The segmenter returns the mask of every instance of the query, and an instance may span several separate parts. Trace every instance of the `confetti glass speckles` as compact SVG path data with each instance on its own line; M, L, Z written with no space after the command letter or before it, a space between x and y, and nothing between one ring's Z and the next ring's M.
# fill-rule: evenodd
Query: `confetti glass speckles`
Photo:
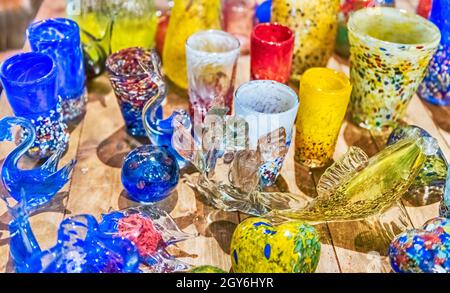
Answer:
M394 239L389 248L389 255L392 267L395 272L402 273L450 273L450 220L443 218L436 218L427 222L422 229L413 229L401 234Z
M428 64L436 50L440 40L440 32L436 26L422 17L392 8L379 7L375 8L367 8L357 11L351 15L348 25L351 48L351 68L350 72L353 89L350 106L352 120L360 126L376 131L380 131L387 127L395 127L397 120L401 119L404 115L408 104L424 77Z
M340 4L340 0L272 0L272 8L271 21L285 25L291 28L295 33L295 45L292 69L292 78L298 80L303 72L312 67L325 67L334 50L338 20L338 15Z
M57 96L57 71L56 66L50 57L41 53L35 53L25 53L14 56L5 61L2 66L0 76L10 104L16 116L27 118L34 124L36 132L36 139L28 153L31 157L44 158L49 157L58 150L67 148L69 137L67 130L67 126L62 120L60 101ZM19 137L19 142L23 140Z
M85 113L86 99L86 93L85 84L86 80L85 73L84 60L80 37L80 30L76 22L68 19L59 18L49 19L37 22L31 25L27 30L28 40L33 51L50 55L53 59L57 67L58 91L58 96L62 99L63 111L63 119L67 122L75 119L81 116Z
M428 68L428 72L419 88L418 93L421 98L433 104L445 106L450 104L450 19L450 0L434 0L430 20L438 26L441 32L442 36L441 42L436 53L430 63Z
M271 224L269 220L258 218L250 218L243 222L236 228L231 241L231 253L232 271L235 273L313 273L316 269L319 261L321 246L319 237L313 226L300 222L291 222L275 226Z
M145 105L152 98L159 94L159 89L158 85L150 74L145 70L153 68L153 60L155 57L153 52L142 48L135 47L125 49L111 55L107 60L106 65L110 81L116 95L126 126L128 133L134 136L143 137L147 136L143 125L142 116L142 112Z
M348 78L345 74L337 72L331 69L323 68L313 68L306 71L301 78L299 95L300 99L300 105L297 117L297 131L295 147L295 160L300 163L312 167L322 167L328 164L332 159L340 129L343 122L350 98L352 87Z

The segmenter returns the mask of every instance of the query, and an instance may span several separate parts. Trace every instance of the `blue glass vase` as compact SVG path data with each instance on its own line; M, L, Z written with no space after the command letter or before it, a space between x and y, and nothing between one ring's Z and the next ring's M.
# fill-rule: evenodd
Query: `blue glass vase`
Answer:
M57 69L52 59L47 55L35 52L16 55L6 60L0 68L0 76L6 95L14 113L16 116L26 118L32 122L35 128L36 134L36 138L34 142L28 150L28 155L34 158L48 158L57 151L66 150L69 138L67 130L67 126L62 119L60 101L57 95ZM21 142L27 135L26 130L18 141Z
M180 173L179 167L175 155L165 147L145 145L137 148L128 154L124 161L122 169L122 183L131 200L145 204L159 201L168 197L178 184Z
M58 88L58 94L62 100L63 117L66 122L75 120L82 116L85 112L87 98L87 94L85 86L86 82L83 54L80 38L80 30L76 22L68 19L60 18L54 18L41 21L34 23L28 28L27 33L30 44L33 51L47 54L52 57L57 66Z
M440 29L442 38L440 45L429 65L427 74L419 88L418 91L419 96L426 101L435 105L446 106L450 104L450 0L434 0L430 17L429 19Z

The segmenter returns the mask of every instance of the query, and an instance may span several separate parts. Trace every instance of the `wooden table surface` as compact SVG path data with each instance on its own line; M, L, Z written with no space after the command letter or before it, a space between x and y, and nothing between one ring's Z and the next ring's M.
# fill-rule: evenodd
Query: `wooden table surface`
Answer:
M90 94L87 113L83 121L71 128L70 147L62 162L63 164L76 157L78 161L71 181L57 197L53 207L31 218L33 230L44 249L55 244L57 227L63 218L74 215L87 213L98 216L111 210L122 209L136 204L126 199L120 178L122 160L126 154L142 143L126 134L123 121L114 94L111 90L107 78L102 76L89 85ZM186 184L179 184L175 193L166 200L158 204L172 215L181 228L188 232L197 232L201 236L181 243L171 249L172 254L194 265L213 265L229 270L231 264L229 253L231 236L238 223L247 216L237 213L228 213L216 210L197 199L193 191ZM317 227L320 232L322 241L322 254L317 272L391 272L387 252L389 240L384 232L384 225L375 219L368 219L363 221L322 224ZM405 121L410 124L421 126L437 138L447 158L450 159L450 108L431 106L414 97L409 107ZM411 227L419 227L427 220L438 215L438 199L425 198L420 200L403 199L403 205L392 209L387 213L383 222L403 220ZM307 170L294 163L292 147L278 182L286 183L290 192L315 197L315 185L320 175L320 170ZM368 132L345 121L340 134L335 156L338 157L345 153L349 146L355 145L361 147L371 156L384 147L384 139L375 137ZM0 203L0 271L10 273L13 269L9 253L7 224L9 220L5 205ZM38 14L38 19L64 15L64 0L45 0ZM187 96L170 93L165 106L165 115L178 107L187 107ZM249 56L242 56L239 62L238 85L249 79ZM329 62L329 67L348 73L348 66L345 60L335 57ZM398 7L411 11L415 10L417 0L397 0ZM6 99L2 97L0 104L0 117L12 114ZM13 143L1 143L0 148L0 157L4 158L13 148ZM406 209L406 214L401 214Z

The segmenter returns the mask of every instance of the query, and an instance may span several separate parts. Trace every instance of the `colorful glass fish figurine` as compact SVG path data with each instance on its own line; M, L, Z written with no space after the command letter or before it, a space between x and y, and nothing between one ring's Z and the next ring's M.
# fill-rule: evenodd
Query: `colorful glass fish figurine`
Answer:
M290 222L279 225L273 225L268 219L254 218L250 218L238 225L232 237L231 246L231 251L232 271L235 273L313 273L316 269L319 261L321 248L320 240L317 232L312 226L301 222Z
M432 198L433 196L439 198L443 196L445 183L447 175L448 163L441 149L439 149L436 155L428 157L420 171L418 177L415 179L408 192L411 196ZM428 137L433 137L426 131L418 126L408 125L397 127L391 134L388 139L387 146L392 145L403 139L407 138Z
M69 218L60 223L56 245L47 250L42 250L31 228L29 214L37 209L27 207L25 201L21 201L14 207L7 205L13 220L9 223L10 241L10 252L16 272L23 273L125 273L138 272L139 258L137 249L133 243L127 239L104 234L99 231L96 219L90 215L82 215Z
M427 222L422 229L411 229L397 236L390 245L389 250L390 263L393 270L398 273L450 273L450 220L443 218L436 218Z
M429 137L421 137L402 140L388 147L370 159L362 150L353 146L346 155L327 169L319 181L317 188L318 196L304 208L297 209L275 210L268 214L269 217L280 217L286 219L306 220L314 222L325 221L334 221L357 220L383 213L403 196L418 175L428 157L435 155L439 148L436 140Z
M6 189L11 196L18 201L21 200L21 193L25 194L25 199L30 207L41 205L51 200L58 192L69 180L76 161L73 160L58 171L57 167L64 150L59 150L46 161L41 167L29 170L23 170L18 167L18 163L21 157L25 155L35 140L36 136L35 128L27 119L19 117L7 117L0 120L0 141L13 140L12 126L21 126L24 130L26 136L17 148L12 151L4 160L2 170L2 181Z
M175 258L166 251L167 247L188 239L195 238L198 234L190 234L182 232L171 217L164 211L154 206L147 205L120 211L115 211L108 214L102 215L102 219L99 225L99 230L108 235L125 238L131 241L137 248L139 255L140 262L146 266L141 269L146 272L159 273L169 273L183 271L193 268L192 266Z

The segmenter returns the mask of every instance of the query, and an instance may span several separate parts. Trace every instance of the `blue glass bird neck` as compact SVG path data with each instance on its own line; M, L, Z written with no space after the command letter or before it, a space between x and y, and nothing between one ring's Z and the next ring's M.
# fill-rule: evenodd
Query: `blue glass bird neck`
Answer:
M430 21L437 25L441 32L442 37L441 44L448 46L450 46L450 0L434 0L433 3L432 10L430 16Z
M17 126L22 127L27 134L19 146L14 149L6 158L3 164L3 168L6 168L11 171L17 169L17 165L20 159L28 150L33 144L36 138L36 134L35 129L31 122L25 118L19 117L7 117L0 120L0 141L13 140L12 127Z

